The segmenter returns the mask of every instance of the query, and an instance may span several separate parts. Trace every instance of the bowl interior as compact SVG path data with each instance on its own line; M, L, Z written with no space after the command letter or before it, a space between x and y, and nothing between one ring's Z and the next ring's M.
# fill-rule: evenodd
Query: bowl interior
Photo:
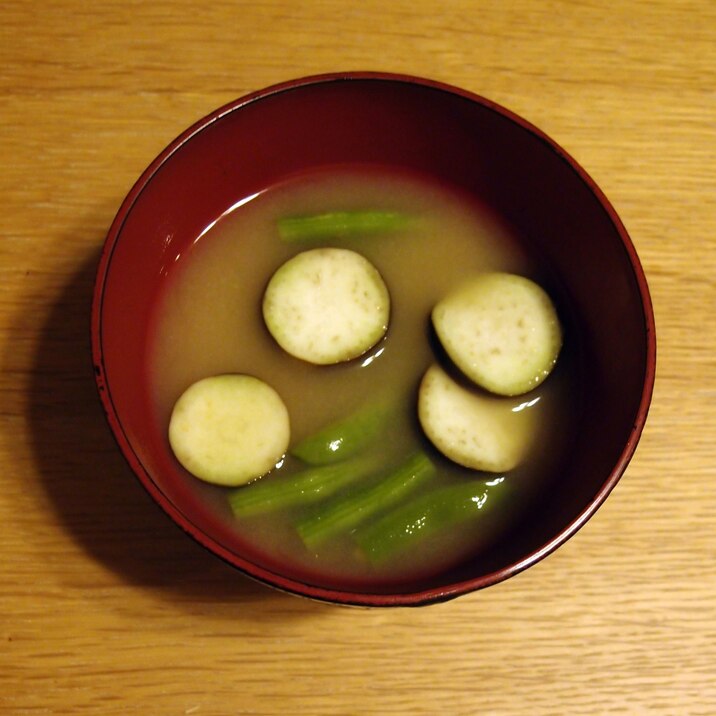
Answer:
M300 81L259 93L220 110L183 134L147 170L125 201L110 232L98 274L93 321L93 347L99 386L110 423L124 454L146 487L175 521L212 551L248 573L283 588L321 598L354 603L411 603L448 597L495 582L531 564L567 538L592 514L619 478L633 452L646 416L654 369L653 321L646 284L633 248L617 216L585 173L550 140L520 119L486 101L432 82L386 76L354 75ZM262 563L224 526L178 475L162 429L152 419L147 378L147 349L151 328L151 308L158 299L170 264L204 229L242 199L300 173L333 164L377 164L425 173L475 195L515 229L520 241L549 268L554 283L548 287L569 322L569 338L581 362L581 422L574 442L550 491L520 528L491 553L404 593L388 595L358 594L332 586L304 585L296 575L282 576L277 565Z

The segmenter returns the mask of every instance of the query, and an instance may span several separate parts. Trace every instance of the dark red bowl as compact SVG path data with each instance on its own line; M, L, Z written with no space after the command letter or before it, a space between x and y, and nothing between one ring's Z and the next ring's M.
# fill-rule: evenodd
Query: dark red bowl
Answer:
M655 375L654 319L647 284L630 237L606 198L577 162L539 130L502 107L463 90L420 78L373 73L346 73L299 79L252 94L218 109L183 133L152 162L125 199L110 229L98 269L92 313L92 345L97 384L110 426L124 455L147 491L177 524L209 550L252 577L289 592L337 603L371 606L417 605L448 599L499 582L537 562L573 535L595 512L619 480L635 450L646 419ZM258 561L176 475L161 428L152 421L146 368L151 309L157 300L164 263L187 247L209 224L240 200L299 172L335 163L379 163L426 173L471 193L510 224L524 243L548 265L575 326L571 337L584 361L583 410L575 441L553 486L529 519L488 559L477 559L416 588L387 594L309 584Z

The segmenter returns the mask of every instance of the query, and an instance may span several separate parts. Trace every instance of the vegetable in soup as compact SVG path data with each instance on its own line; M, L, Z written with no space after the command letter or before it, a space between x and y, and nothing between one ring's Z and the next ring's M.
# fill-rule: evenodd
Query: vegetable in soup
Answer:
M263 446L254 481L234 489L206 484L177 464L177 478L201 494L261 565L325 587L377 589L408 585L479 556L520 521L559 463L573 410L574 361L562 355L549 377L532 389L524 375L516 380L528 392L511 397L512 385L497 396L472 383L450 359L457 349L453 337L465 327L464 298L446 303L458 318L448 315L437 332L449 335L444 349L431 324L431 314L461 287L486 274L515 274L540 280L539 268L506 228L470 198L425 178L386 169L334 168L301 176L268 189L221 217L172 265L155 319L151 357L153 397L158 423L168 426L177 401L195 384L214 376L249 376L237 382L271 387L287 411L290 427L287 450L266 470L266 459L285 438L261 441L254 425L243 431ZM265 310L267 293L283 302L281 312ZM317 277L331 287L328 295L315 291ZM346 330L341 315L355 322L355 330ZM278 410L262 420L280 422ZM322 310L331 316L322 331ZM356 311L355 296L366 298ZM278 291L270 291L277 275Z

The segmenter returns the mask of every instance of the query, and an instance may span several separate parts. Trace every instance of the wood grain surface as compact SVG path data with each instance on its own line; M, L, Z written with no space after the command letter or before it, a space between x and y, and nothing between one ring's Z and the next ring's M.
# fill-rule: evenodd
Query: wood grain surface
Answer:
M617 714L716 714L716 104L716 4L711 0L586 0L386 1L258 0L252 2L3 0L0 17L0 713L5 714ZM636 456L610 499L578 535L539 565L499 586L442 605L412 610L358 610L318 604L274 592L242 577L186 538L149 500L118 454L95 397L88 352L88 317L93 275L102 240L123 197L150 160L186 126L234 97L292 77L345 69L373 69L422 75L458 85L500 102L544 129L581 162L611 199L633 238L649 280L656 313L658 348L657 382L649 422Z

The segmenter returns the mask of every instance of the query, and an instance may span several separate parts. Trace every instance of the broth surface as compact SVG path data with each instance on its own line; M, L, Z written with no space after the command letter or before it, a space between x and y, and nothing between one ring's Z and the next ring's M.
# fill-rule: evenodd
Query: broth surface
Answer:
M374 448L388 467L417 449L425 449L438 466L438 476L421 489L429 489L461 480L496 477L462 468L439 455L426 441L416 419L417 388L428 365L443 358L429 325L432 307L462 281L484 271L507 271L541 279L509 230L490 217L486 210L455 192L423 178L382 169L336 168L289 180L242 203L205 230L173 264L155 320L150 355L150 380L157 419L165 433L172 407L186 387L204 377L226 373L245 373L263 379L280 394L290 413L293 445L333 420L344 418L373 400L391 400L401 407ZM517 496L485 535L480 524L462 526L379 568L364 560L348 534L315 551L307 550L294 530L302 509L290 509L244 520L234 518L227 504L227 490L202 483L186 473L185 478L269 565L283 565L283 571L324 586L370 586L412 582L462 561L511 525L554 470L569 423L571 373L568 360L560 360L551 377L530 394L505 401L505 411L520 407L538 412L539 433L529 460L508 475ZM314 366L291 357L280 349L263 325L261 298L269 278L284 262L301 251L316 246L335 246L355 250L370 260L380 272L391 294L391 318L387 336L360 358L335 366ZM391 233L302 244L281 242L275 225L278 217L362 209L400 211L416 218L409 228ZM300 461L289 456L281 466L263 479L274 479L302 468Z

